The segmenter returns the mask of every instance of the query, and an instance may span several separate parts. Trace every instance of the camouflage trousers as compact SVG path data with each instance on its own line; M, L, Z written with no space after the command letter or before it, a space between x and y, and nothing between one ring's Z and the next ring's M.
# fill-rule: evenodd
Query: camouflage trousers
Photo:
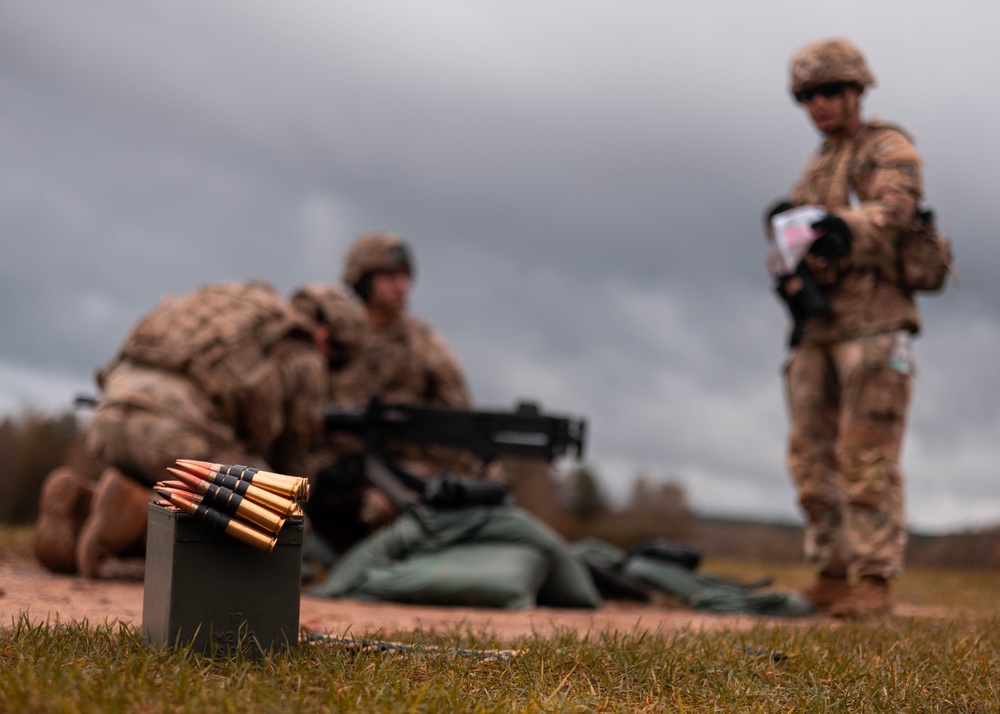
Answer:
M175 373L121 362L107 377L104 392L88 426L87 445L93 455L116 467L127 476L148 486L172 478L165 468L175 465L176 459L183 458L269 467L261 458L252 456L236 437L234 429L209 416L213 404L189 380Z
M799 502L806 515L805 557L818 571L831 575L853 574L892 577L901 572L906 541L903 483L899 462L911 392L912 362L895 369L889 366L896 333L889 333L826 345L802 344L794 351L786 370L786 392L791 423L788 465L797 487Z

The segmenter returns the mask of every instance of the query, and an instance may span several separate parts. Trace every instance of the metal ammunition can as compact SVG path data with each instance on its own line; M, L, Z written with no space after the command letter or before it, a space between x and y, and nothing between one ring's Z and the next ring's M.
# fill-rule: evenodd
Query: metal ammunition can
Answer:
M304 517L290 516L277 536L277 542L271 553L265 553L230 536L207 527L188 514L151 503L149 507L142 624L143 638L149 644L170 647L192 645L203 653L224 652L236 649L263 651L297 646L299 625Z

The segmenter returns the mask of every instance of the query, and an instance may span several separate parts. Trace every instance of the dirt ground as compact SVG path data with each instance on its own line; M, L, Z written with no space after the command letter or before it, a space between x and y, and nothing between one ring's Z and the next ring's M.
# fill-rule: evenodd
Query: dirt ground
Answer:
M502 641L569 630L580 633L627 632L638 630L669 632L682 630L701 631L721 629L741 630L769 621L760 617L705 614L674 606L613 602L596 611L541 608L521 611L367 603L348 600L331 600L302 595L300 612L300 626L324 634L355 637L376 636L380 633L407 632L414 630L448 632L459 630L478 635L492 634ZM86 620L93 624L120 622L141 626L143 599L142 561L120 561L105 567L107 578L95 581L49 572L32 559L0 553L0 625L8 626L26 613L32 622L67 623ZM895 613L900 616L941 616L930 609L898 604ZM793 622L804 625L820 622L836 623L826 618L798 618Z

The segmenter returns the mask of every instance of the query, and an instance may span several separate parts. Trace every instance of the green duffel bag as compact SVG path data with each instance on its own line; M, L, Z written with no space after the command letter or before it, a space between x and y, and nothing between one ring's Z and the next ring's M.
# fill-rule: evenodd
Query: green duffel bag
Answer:
M436 551L417 555L391 565L370 570L363 583L353 595L357 597L399 602L441 605L521 609L535 607L539 587L550 571L546 557L534 547L516 544L472 542L452 546Z
M472 507L457 509L437 509L420 505L403 514L382 531L361 542L344 555L324 583L308 590L308 594L324 597L360 597L371 573L382 569L399 567L410 561L469 545L484 545L530 549L540 557L545 567L534 601L541 606L571 608L598 608L601 598L589 574L558 534L526 512L514 506ZM481 572L478 568L471 571L491 583L494 579L490 572ZM413 597L407 602L429 602ZM517 561L523 565L527 557L522 555Z
M713 576L697 574L681 566L643 557L632 556L622 569L625 574L644 581L664 592L680 599L692 609L721 614L744 614L780 617L796 617L810 614L812 608L804 598L794 593L760 592L739 582Z

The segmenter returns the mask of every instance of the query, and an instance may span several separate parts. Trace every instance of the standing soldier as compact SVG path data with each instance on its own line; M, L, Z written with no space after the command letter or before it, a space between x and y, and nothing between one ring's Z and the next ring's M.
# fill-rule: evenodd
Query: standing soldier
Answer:
M805 592L818 611L851 618L891 613L890 581L901 572L905 540L903 477L899 464L914 367L908 347L921 325L912 291L901 285L896 267L898 238L914 224L922 196L921 161L905 131L896 125L861 118L861 101L866 89L876 82L861 52L846 39L830 39L806 46L795 54L791 63L791 91L824 139L787 202L792 206L817 205L829 212L812 226L818 235L803 262L808 278L821 290L820 298L791 304L799 329L785 378L791 425L788 461L807 520L805 554L818 571L817 581ZM787 300L801 282L776 275Z
M43 487L35 546L40 561L52 569L97 578L102 559L143 548L150 490L177 458L244 464L294 474L309 475L328 463L322 440L322 409L328 398L328 366L341 367L348 362L363 324L360 310L351 299L333 300L309 314L292 308L271 286L259 282L210 284L176 298L168 297L134 326L116 357L97 374L97 382L102 392L88 429L87 440L91 452L107 464L92 494L84 482L64 467L52 472Z

